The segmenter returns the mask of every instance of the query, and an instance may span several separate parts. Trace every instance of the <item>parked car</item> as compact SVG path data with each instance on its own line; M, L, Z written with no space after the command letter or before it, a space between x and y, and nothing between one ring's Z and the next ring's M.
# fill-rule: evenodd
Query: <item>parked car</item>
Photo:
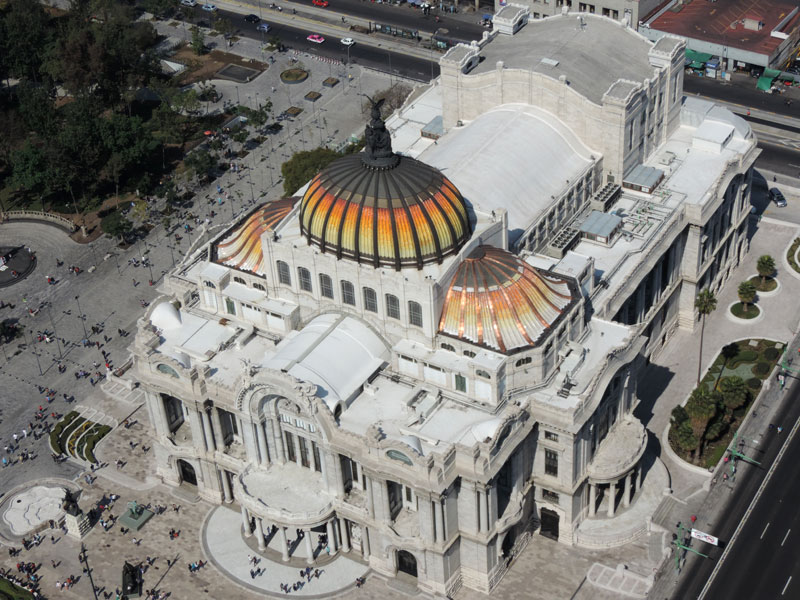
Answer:
M346 37L348 38L343 38L339 41L344 45L347 46L351 46L356 42L352 39L354 38Z
M323 7L327 7L330 5L329 4L328 0L312 0L312 4L316 6Z
M254 14L249 14L244 17L245 22L256 24L260 22L261 19L256 15Z
M772 188L769 192L770 201L773 201L777 207L787 207L787 202L784 196L780 190L776 188Z
M202 10L209 12L215 12L217 11L217 7L213 4L205 4L202 6Z
M312 34L307 37L307 40L313 43L320 44L324 42L325 38L322 36L318 34Z
M194 7L198 4L196 0L181 0L181 2L180 2L183 6Z
M265 33L270 31L270 25L267 23L262 23L258 25L257 30Z

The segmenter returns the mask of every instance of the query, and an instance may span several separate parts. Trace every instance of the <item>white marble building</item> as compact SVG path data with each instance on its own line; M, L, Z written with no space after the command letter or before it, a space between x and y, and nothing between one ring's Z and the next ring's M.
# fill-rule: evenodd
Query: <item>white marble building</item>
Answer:
M164 296L142 317L134 346L135 376L145 392L153 425L157 475L172 485L196 486L199 494L212 501L239 505L243 528L230 534L254 537L257 547L288 561L299 544L312 562L322 535L331 551L359 557L380 573L414 579L421 589L444 595L464 586L490 592L517 553L543 533L565 544L592 543L580 524L624 515L647 485L645 429L633 415L638 370L675 327L695 327L694 296L703 287L719 288L747 248L746 225L755 140L746 123L724 109L681 96L683 42L665 37L655 45L611 20L587 16L588 28L573 37L574 15L509 28L474 46L455 46L442 59L442 76L385 123L375 113L367 129L367 152L336 160L294 197L267 203L233 224L169 275ZM612 57L624 49L631 64L620 67ZM579 81L588 61L594 71L592 81ZM541 42L550 38L572 39L558 47ZM292 544L297 529L307 532L300 543Z

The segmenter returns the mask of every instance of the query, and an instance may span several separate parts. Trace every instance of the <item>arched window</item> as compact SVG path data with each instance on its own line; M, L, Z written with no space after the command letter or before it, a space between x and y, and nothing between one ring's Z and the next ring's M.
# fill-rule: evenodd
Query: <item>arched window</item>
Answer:
M470 350L464 350L463 353L463 355L468 357L469 358L474 358L476 355L476 353Z
M448 343L442 343L441 346L442 349L447 350L453 352L455 352L455 347Z
M423 322L422 309L420 304L414 301L408 301L408 309L409 323L414 326L423 327Z
M216 288L215 284L209 281L204 281L204 285L207 287L214 289L216 289Z
M320 274L319 277L320 288L320 292L322 296L328 298L333 299L334 297L332 282L331 277L326 274Z
M516 367L520 367L531 363L533 358L529 357L525 357L516 361L515 365Z
M487 372L483 370L479 369L477 370L476 371L476 375L479 377L486 379L491 379L491 375Z
M385 294L386 306L386 313L389 318L400 319L400 314L399 301L397 297L392 294Z
M265 287L262 285L258 283L253 283L253 288L261 291L265 291Z
M244 285L246 285L246 281L242 278L237 276L234 276L233 279L234 282Z
M291 278L290 271L289 267L287 263L279 260L277 263L277 267L279 283L286 285L291 285Z
M376 293L374 289L367 287L363 287L363 293L364 309L368 311L376 313L378 312L377 297Z
M347 304L354 306L356 305L354 287L352 283L342 279L341 283L342 303Z
M304 267L298 267L298 276L299 286L302 291L312 292L312 281L310 271Z

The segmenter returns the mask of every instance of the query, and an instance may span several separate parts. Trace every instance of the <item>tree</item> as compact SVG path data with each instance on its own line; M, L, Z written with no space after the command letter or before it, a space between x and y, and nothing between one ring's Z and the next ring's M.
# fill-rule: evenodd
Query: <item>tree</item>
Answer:
M214 29L220 33L226 38L234 34L236 30L236 28L230 20L221 16L220 18L216 19L214 23Z
M115 210L101 220L101 228L106 234L111 235L119 239L123 239L132 229L132 224L117 210Z
M45 198L53 192L54 176L45 152L28 141L23 147L12 153L11 159L12 169L11 182L13 186L23 189L26 193L37 196L41 203L41 210L45 212Z
M206 50L204 34L200 28L195 25L191 27L191 46L196 55L200 55L205 54Z
M390 115L396 110L402 107L406 100L413 90L410 85L403 83L398 83L388 88L376 92L372 99L376 102L381 99L385 100L382 111L386 115ZM371 111L371 105L366 102L362 108L363 115L369 116Z
M694 451L693 459L696 463L702 453L704 435L708 424L717 412L717 408L712 396L704 387L698 387L693 391L684 408L688 416L692 432L695 438L699 440L698 448Z
M722 380L720 387L723 402L726 409L726 421L731 422L734 411L747 403L750 397L750 392L745 382L741 377L735 376L731 376Z
M0 54L8 72L11 76L36 82L41 80L41 68L51 36L50 18L40 3L27 0L10 0L0 23Z
M744 312L747 313L749 304L753 303L757 292L755 285L750 281L744 281L739 284L737 292L741 303L742 303Z
M153 138L150 132L144 125L140 117L129 117L119 114L112 114L109 118L100 120L100 135L109 156L106 166L106 170L114 182L115 186L115 195L119 197L119 181L122 174L125 170L139 163L153 152L156 148L158 143Z
M694 453L699 445L699 440L694 434L689 421L687 420L677 426L674 431L674 439L680 449L688 453Z
M739 348L738 344L734 342L726 345L722 347L721 353L724 359L724 366L727 366L728 362L739 354Z
M310 151L302 151L295 154L281 166L281 172L284 179L284 191L287 195L294 193L330 163L341 156L341 154L333 150L326 148L317 148Z
M162 17L171 15L178 6L178 0L141 0L141 5L145 11L149 12L157 17Z
M701 318L700 346L698 360L697 385L700 385L703 346L705 321L707 316L716 309L717 300L713 293L709 290L705 289L698 294L695 301L695 306Z
M209 174L218 164L216 157L210 154L207 150L201 149L191 153L185 158L184 163L194 176L198 178Z
M775 260L769 255L761 255L757 262L757 271L761 279L762 289L766 282L766 278L772 276L775 271Z

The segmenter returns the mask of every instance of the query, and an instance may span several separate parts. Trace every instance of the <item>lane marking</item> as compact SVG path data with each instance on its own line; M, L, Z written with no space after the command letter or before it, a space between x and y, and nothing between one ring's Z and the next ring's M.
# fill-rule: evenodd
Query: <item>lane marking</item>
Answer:
M792 529L789 529L786 534L782 541L781 546L783 546L791 530Z
M785 593L786 589L787 589L789 584L791 581L792 577L790 576L787 581L782 591L781 595L783 596Z
M767 523L767 524L761 534L760 539L763 539L764 535L766 532L770 524L771 523Z

